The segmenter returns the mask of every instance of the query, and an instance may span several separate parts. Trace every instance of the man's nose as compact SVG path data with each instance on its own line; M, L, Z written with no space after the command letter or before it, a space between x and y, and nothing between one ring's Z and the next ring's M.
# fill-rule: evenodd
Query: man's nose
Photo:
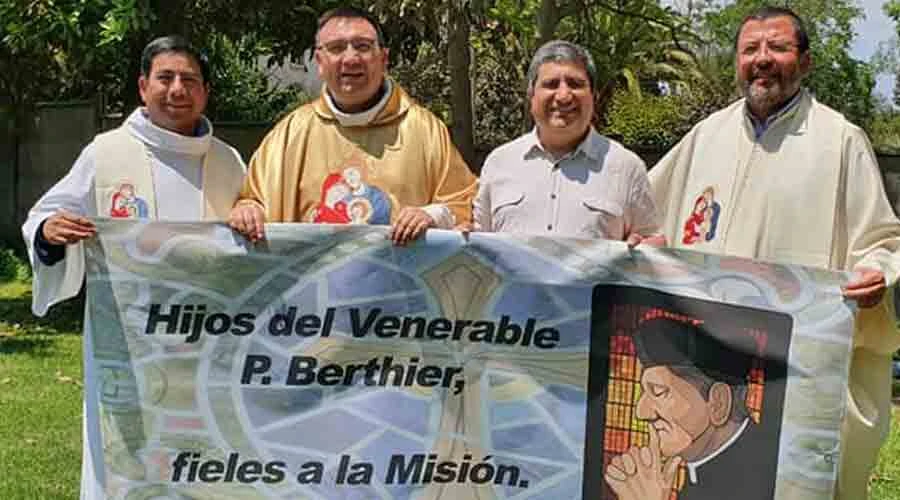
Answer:
M640 420L650 421L651 420L656 420L657 414L651 402L648 401L647 398L642 395L638 400L636 407L636 417Z
M363 59L363 54L358 49L354 48L352 44L348 44L347 46L341 54L342 62L347 63L355 64L359 62Z
M556 91L555 96L558 101L569 101L573 97L573 93L571 88L564 83L558 87Z
M176 95L180 95L186 93L187 89L181 77L176 75L173 79L169 87L169 92Z
M773 54L769 48L764 44L759 48L754 56L754 63L759 66L766 66L773 63Z

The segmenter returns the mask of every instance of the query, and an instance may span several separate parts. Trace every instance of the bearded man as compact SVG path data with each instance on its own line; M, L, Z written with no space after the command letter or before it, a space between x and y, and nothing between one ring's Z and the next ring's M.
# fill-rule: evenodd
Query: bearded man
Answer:
M848 409L841 431L841 451L836 498L847 500L866 498L868 477L890 425L890 358L900 345L891 298L885 296L900 274L900 225L887 198L876 159L864 132L837 112L819 102L800 84L812 66L807 33L800 18L788 8L764 7L743 19L736 38L736 73L744 98L697 124L649 173L656 203L663 215L662 230L668 235L680 235L704 193L714 193L716 227L701 238L669 238L676 247L710 253L855 272L854 277L844 286L844 296L859 304L849 382Z

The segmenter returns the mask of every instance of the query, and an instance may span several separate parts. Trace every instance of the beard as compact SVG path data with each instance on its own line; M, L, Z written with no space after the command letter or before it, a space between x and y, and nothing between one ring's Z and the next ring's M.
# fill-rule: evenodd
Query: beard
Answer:
M754 80L762 75L755 75L749 80L742 82L742 94L747 99L750 109L767 114L770 111L776 108L783 103L793 95L799 87L798 80L786 77L783 73L764 75L770 82L769 86L753 85Z

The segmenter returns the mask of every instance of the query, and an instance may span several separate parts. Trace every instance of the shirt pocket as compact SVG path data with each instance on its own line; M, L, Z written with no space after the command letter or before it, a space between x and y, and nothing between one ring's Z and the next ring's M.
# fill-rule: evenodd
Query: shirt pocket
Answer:
M525 197L524 193L507 191L497 196L497 202L492 208L491 216L493 223L493 231L513 231L522 229L520 226L523 219L523 208Z
M586 198L581 201L584 215L580 232L584 234L599 238L618 240L624 239L624 208L621 204L609 199L599 198Z

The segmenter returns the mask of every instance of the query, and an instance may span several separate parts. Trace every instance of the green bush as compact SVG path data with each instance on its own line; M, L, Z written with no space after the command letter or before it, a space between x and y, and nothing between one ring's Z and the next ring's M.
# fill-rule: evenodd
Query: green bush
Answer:
M30 280L31 274L31 269L28 263L23 260L14 252L11 249L3 248L0 251L0 282L21 281L25 281Z
M619 140L628 148L663 151L674 145L691 126L684 117L688 111L682 98L678 96L654 96L621 90L616 92L610 104L603 133Z
M888 112L879 112L873 118L869 124L867 132L874 148L877 152L887 154L900 154L900 113Z

